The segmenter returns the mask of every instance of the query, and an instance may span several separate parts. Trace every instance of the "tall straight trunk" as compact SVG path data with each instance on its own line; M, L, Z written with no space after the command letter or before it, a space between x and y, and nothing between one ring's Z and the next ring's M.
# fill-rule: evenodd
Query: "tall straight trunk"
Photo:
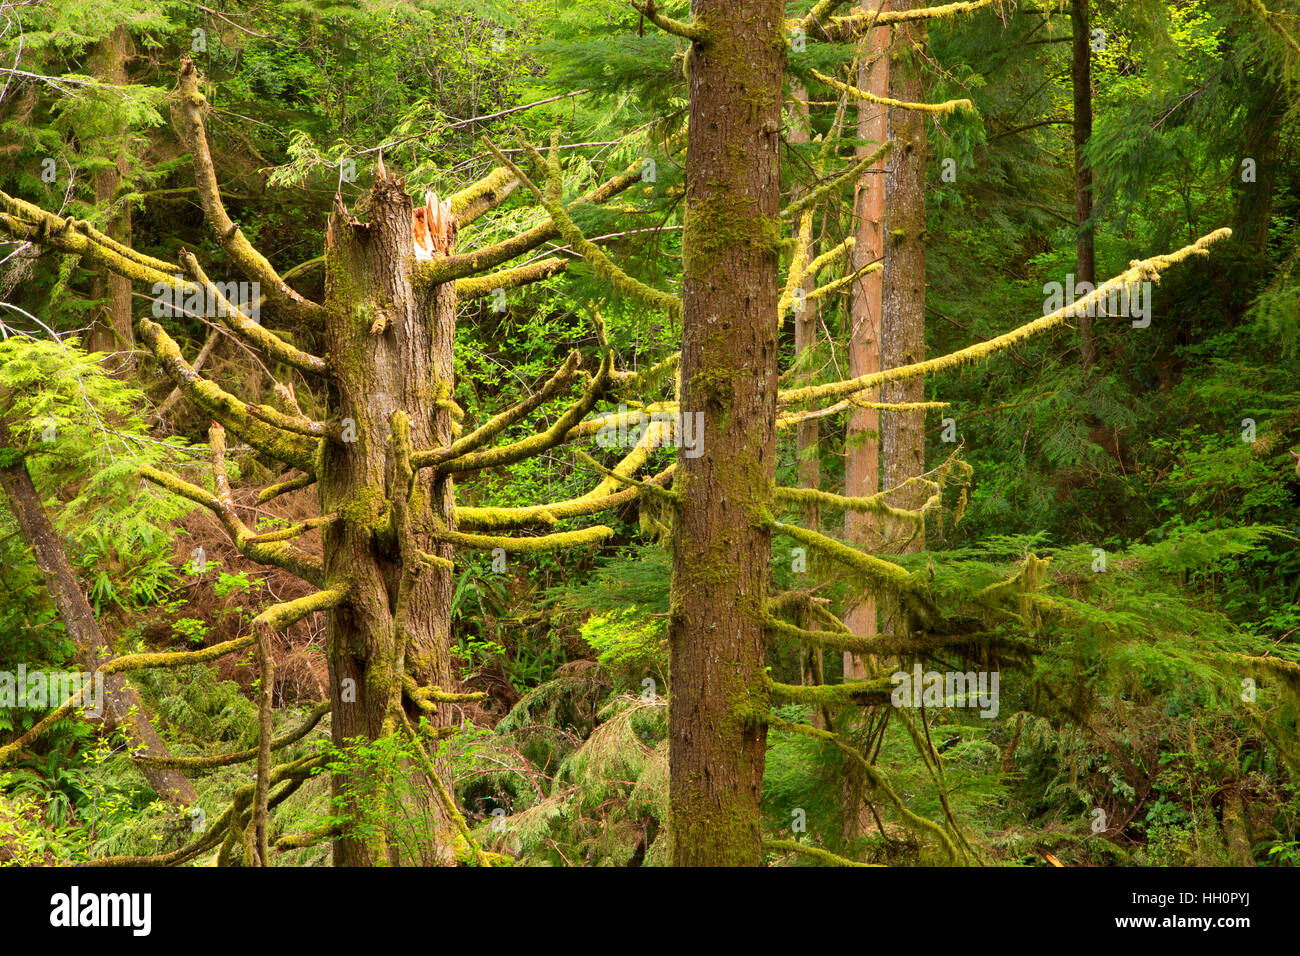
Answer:
M1073 0L1071 8L1072 28L1072 57L1071 74L1073 93L1073 126L1076 221L1078 228L1075 284L1096 284L1094 237L1094 228L1088 223L1092 217L1092 172L1083 153L1092 133L1091 44L1088 0ZM1096 358L1094 319L1089 316L1078 316L1082 364L1085 369L1091 368Z
M861 277L852 289L848 351L850 378L881 370L884 299L884 271L875 271ZM880 443L881 413L878 409L854 408L848 416L845 447L845 495L866 498L880 491ZM855 245L852 265L857 271L884 257L884 229L886 214L886 179L879 171L868 170L859 177L854 196ZM882 99L890 95L891 28L880 25L865 39L859 60L857 87ZM866 781L861 768L851 762L845 765L841 788L844 843L851 844L872 822L864 796ZM874 150L889 137L888 112L884 105L860 101L857 106L858 156ZM864 591L846 610L844 621L854 633L865 638L877 635L879 606L875 595ZM878 548L882 538L869 513L845 511L845 540L868 551ZM865 662L852 652L843 652L844 680L863 679L866 675ZM862 392L861 399L880 402L879 387ZM880 7L880 0L862 0L861 9L872 13Z
M104 269L92 283L91 298L105 300L93 323L87 341L88 350L107 353L119 353L111 364L117 375L128 371L134 364L130 351L134 345L132 314L132 291L130 279ZM121 27L96 44L87 63L96 79L108 84L123 86L129 82L125 64L132 51L131 39L125 28ZM96 205L109 207L117 194L126 171L126 130L123 126L97 144L114 164L94 172L92 182ZM131 241L132 224L130 207L124 205L104 225L104 232L119 242L129 246Z
M924 325L926 290L926 184L927 162L926 115L924 111L890 108L888 121L893 148L885 179L885 235L882 334L882 360L886 369L920 362L924 357ZM896 488L924 472L924 411L885 411L881 439L885 487ZM923 103L926 96L921 52L926 38L924 20L896 25L892 44L889 84L892 99ZM924 401L924 380L919 377L885 385L882 399L888 403L908 403ZM892 526L890 536L905 553L924 550L924 533L907 540L912 530ZM922 489L910 489L893 497L897 507L918 508L926 497ZM897 607L891 603L885 618L885 633L897 633L902 624ZM906 10L925 6L916 0L895 0L892 9Z
M329 419L342 423L344 440L324 442L319 487L321 513L341 515L323 535L326 581L353 581L352 600L330 612L327 632L334 740L376 739L401 729L403 676L409 672L423 686L452 687L449 622L452 580L449 569L440 564L424 564L384 530L389 503L404 492L394 471L390 416L399 409L409 415L411 443L416 448L440 448L451 441L451 417L442 401L451 398L456 300L453 283L438 284L422 294L412 282L413 211L403 183L381 170L356 219L337 203L327 234L325 339L334 368ZM451 546L434 540L431 533L438 523L453 528L452 482L425 468L418 473L409 500L411 527L420 550L450 560ZM395 848L350 836L334 843L336 865L382 865ZM374 806L365 787L334 777L335 795L350 792L349 815L360 816ZM442 705L433 721L435 726L450 724L450 709Z
M760 800L765 751L768 692L764 667L763 614L770 557L769 509L774 479L778 317L779 155L782 79L785 64L784 11L780 0L692 0L693 20L710 35L707 43L694 43L689 59L690 113L684 241L684 313L681 381L683 414L702 414L703 454L681 459L676 487L681 498L673 532L669 802L674 865L757 865L761 863Z
M0 486L15 518L21 538L31 550L68 636L76 645L82 665L87 672L93 672L113 656L80 582L71 568L61 541L46 513L23 458L19 455L16 460L0 466ZM139 695L122 674L113 674L104 679L103 719L106 724L120 727L129 739L133 751L145 756L167 758L169 752L149 719ZM138 764L142 774L161 799L177 805L188 806L197 801L197 794L185 775L178 770ZM14 452L7 424L0 418L0 450ZM57 707L62 701L50 702Z
M852 289L848 351L849 377L857 377L881 370L881 349L884 277L881 270L864 275ZM880 491L880 413L877 409L853 408L847 423L845 455L845 496L867 497ZM863 172L855 188L854 204L855 244L853 258L855 272L884 257L885 179L877 170ZM882 98L889 96L889 26L874 28L859 61L857 82L860 89ZM889 133L887 108L861 100L857 107L857 151L860 157L886 141ZM877 633L877 603L874 595L865 594L845 612L845 622L858 636L871 637ZM871 514L849 511L845 513L845 538L854 545L870 548L877 543ZM846 680L865 677L865 666L852 652L844 652L843 670ZM861 394L863 399L878 403L881 390L874 388ZM863 0L861 9L872 12L879 7L879 0Z

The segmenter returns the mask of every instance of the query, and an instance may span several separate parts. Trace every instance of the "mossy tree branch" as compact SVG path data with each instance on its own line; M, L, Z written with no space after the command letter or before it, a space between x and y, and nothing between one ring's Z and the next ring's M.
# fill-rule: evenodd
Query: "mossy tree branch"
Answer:
M303 297L288 285L269 262L248 240L226 212L221 196L204 126L203 111L207 103L198 86L197 71L192 60L187 57L182 63L175 98L174 114L184 142L192 157L196 184L206 220L223 248L240 269L252 280L258 282L263 293L274 306L292 320L313 325L323 322L324 310L322 306Z
M271 426L251 413L247 404L200 375L186 362L177 344L161 326L142 317L136 324L137 334L141 343L155 356L164 371L194 404L228 427L251 446L275 459L313 473L316 444L302 437Z
M1225 226L1172 253L1131 262L1130 268L1097 287L1094 291L1063 307L1000 336L936 358L820 385L784 390L778 395L778 403L783 406L800 405L829 399L834 400L890 382L903 380L947 370L978 361L1061 324L1131 284L1148 280L1158 280L1160 273L1195 256L1208 256L1213 244L1231 236L1232 231Z

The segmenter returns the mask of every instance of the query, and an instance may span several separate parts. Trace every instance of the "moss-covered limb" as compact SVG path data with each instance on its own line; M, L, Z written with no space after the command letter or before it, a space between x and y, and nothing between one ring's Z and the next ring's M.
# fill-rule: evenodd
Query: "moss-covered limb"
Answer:
M318 844L340 838L343 834L343 830L335 825L324 825L306 831L281 835L274 841L273 848L278 851L309 848Z
M545 384L526 399L494 416L470 433L458 439L445 449L439 449L413 452L412 465L417 468L430 466L471 453L487 444L508 428L526 417L542 405L556 396L573 381L577 374L580 355L575 349Z
M256 637L250 634L193 651L144 652L115 658L105 664L102 669L105 675L136 670L164 667L170 668L208 663L219 658L244 649L252 645Z
M815 301L833 294L855 282L863 276L879 271L883 268L883 263L878 261L866 265L853 272L815 288L807 293L806 301Z
M839 27L859 28L893 24L923 20L937 20L975 12L990 5L994 0L963 0L956 2L934 6L892 11L875 11L869 10L832 17L832 24Z
M780 391L778 405L792 406L837 399L891 382L920 377L982 360L1033 336L1062 324L1127 286L1143 281L1158 280L1160 273L1195 256L1209 255L1211 245L1231 236L1232 230L1225 226L1170 254L1133 262L1129 269L1102 284L1093 292L1047 315L1023 325L1005 334L940 357L836 382Z
M11 743L0 747L0 767L19 756L22 750L31 743L39 739L57 723L72 716L77 706L85 703L82 694L75 694Z
M161 326L145 318L139 318L136 324L138 338L158 360L163 370L182 390L192 402L233 431L254 448L278 460L308 472L314 472L315 443L293 434L286 433L259 420L250 413L247 404L200 375L186 362L177 344Z
M204 290L210 302L216 302L218 316L224 325L245 342L275 360L289 365L304 372L322 375L329 373L329 367L324 359L301 350L252 320L234 303L229 300L218 286L211 281L200 266L196 258L187 250L182 248L179 254L180 263L186 274Z
M440 463L435 467L442 474L457 474L504 466L539 454L566 441L568 432L586 416L608 389L613 354L606 350L599 370L589 383L580 399L566 410L551 427L517 442L464 455Z
M793 525L772 521L771 525L774 532L783 534L818 550L832 560L846 566L866 580L877 593L887 593L895 595L924 622L931 623L941 620L941 616L920 584L901 566L858 550L819 533Z
M815 505L842 510L880 515L902 523L918 526L923 525L925 518L924 511L901 509L889 505L885 499L893 494L893 490L866 497L845 496L810 488L798 488L778 486L773 490L776 501L800 505Z
M204 342L194 360L192 366L196 372L200 371L210 356L217 343L221 333L217 327L212 326ZM170 411L183 395L182 389L174 386L172 390L163 401L157 404L151 414L153 424L159 424L163 422Z
M612 372L611 377L618 393L639 396L656 386L670 373L674 372L680 365L681 355L679 350L646 369L636 372L624 370Z
M801 214L805 209L814 208L829 196L856 182L865 171L886 156L892 150L892 143L886 142L874 152L864 157L838 176L832 177L822 184L789 204L781 213L782 219L788 219Z
M286 542L256 542L252 532L239 517L234 505L226 468L225 433L221 425L215 422L209 428L210 454L214 479L216 511L228 534L241 552L252 560L281 567L318 586L323 588L324 569L322 560ZM277 630L288 625L279 622L285 615L293 613L299 602L290 602L291 607L284 611L279 607L270 609L254 621L257 623L268 614L276 615L266 621ZM313 595L300 600L306 602L314 598L318 602L331 600L335 595L335 591L322 591L322 595Z
M816 257L808 264L805 270L805 276L816 276L819 271L839 259L852 252L856 244L856 237L850 236L827 251Z
M511 171L504 167L496 167L485 177L454 193L446 198L459 227L463 228L504 201L519 184Z
M502 153L492 144L488 144L499 160L512 167L524 184L533 190L555 224L561 236L569 247L584 258L595 272L628 297L679 318L682 313L682 303L680 297L660 291L636 279L617 266L603 250L586 238L567 211L561 197L562 178L556 149L552 149L549 158L545 158L527 142L520 141L534 161L546 174L546 188L540 189Z
M187 770L201 770L214 769L247 761L256 758L260 748L255 747L227 754L196 757L133 757L133 762L138 764ZM299 726L287 733L272 739L270 748L272 752L280 750L302 739L315 728L332 707L329 701L322 701L314 707Z
M529 252L560 234L553 220L548 218L530 229L495 245L450 256L437 258L421 264L415 272L415 281L427 284L437 284L479 274ZM645 160L637 160L621 173L581 196L576 202L602 203L640 182ZM670 151L675 151L685 141L674 139L669 144ZM514 163L504 168L515 178Z
M583 453L578 453L594 466L603 475L602 479L585 497L589 499L602 497L630 484L636 487L641 487L629 479L648 462L652 454L661 444L665 437L663 432L672 430L670 424L662 419L650 422L632 449L611 469L605 469ZM656 478L640 484L653 484L664 487ZM643 489L651 494L655 494L654 489Z
M824 865L838 867L873 867L884 866L884 864L872 864L855 861L833 853L822 848L801 843L791 840L773 839L763 841L764 849L775 852L795 853L813 858Z
M649 496L665 502L676 503L680 497L673 491L651 482L638 480L616 470L612 470L605 467L584 452L579 450L575 452L575 457L616 485L631 487Z
M956 863L962 860L962 854L945 829L936 822L920 816L907 808L889 783L883 772L864 757L858 749L844 742L840 735L804 724L787 722L773 715L770 725L792 733L830 742L854 760L861 768L872 791L879 793L892 805L906 826L915 832L932 836L940 845L951 861Z
M915 102L906 102L890 98L877 96L851 85L827 76L815 70L811 70L812 75L821 82L855 99L895 109L912 110L940 114L947 114L959 109L973 110L975 105L968 99L957 99L935 103Z
M794 250L788 271L786 284L778 301L777 314L783 317L794 299L796 291L801 287L806 276L812 243L812 233L813 209L809 208L803 211L795 237Z
M206 220L223 248L235 263L250 279L259 283L262 292L273 305L289 319L314 325L322 323L325 314L322 306L305 298L290 287L261 253L255 249L227 214L223 204L204 126L203 116L206 100L199 90L197 72L191 59L185 58L182 62L173 110L183 140L192 157L196 185Z
M906 411L940 409L950 407L950 402L889 403L858 400L851 397L824 408L785 413L779 415L777 422L778 429L786 429L797 426L801 422L828 417L847 411L853 406L871 409L894 411Z
M253 643L254 637L251 635L192 652L169 652L136 654L115 658L107 662L95 672L104 676L139 669L155 667L173 667L206 662L247 647ZM77 707L84 706L84 687L12 742L0 748L0 767L14 758L28 745L41 737L60 721L72 716Z
M254 535L249 539L250 543L270 543L292 539L314 529L325 527L333 523L337 518L333 514L304 520L284 529Z
M457 520L461 526L480 531L517 529L538 526L553 527L559 520L593 514L626 504L636 499L641 491L633 486L617 492L600 495L589 493L581 497L548 504L516 508L478 508L466 507L457 509ZM647 480L661 487L667 487L676 469L674 464Z
M512 537L469 534L442 529L434 532L434 537L460 548L491 551L500 548L509 553L529 553L585 546L602 542L613 536L613 529L603 525L596 525L587 528L532 537Z
M408 698L414 701L431 704L440 703L468 703L480 701L487 699L489 695L485 692L470 692L466 693L448 692L437 686L427 687L419 685L411 674L405 673L403 677L403 688Z
M155 260L144 261L96 240L80 228L80 220L61 218L0 191L0 208L14 208L20 204L30 210L30 215L0 214L0 231L19 241L29 242L82 257L85 264L102 268L142 285L151 286L162 284L172 288L184 286L179 266ZM155 264L167 266L166 270L157 268Z
M1293 698L1300 701L1300 663L1274 657L1238 654L1229 656L1230 661L1245 668L1247 672L1259 676L1265 676L1278 679L1286 686Z
M876 642L874 638L862 638L846 632L805 629L781 620L769 614L765 616L765 626L768 633L794 639L817 647L850 652L861 655L876 653Z
M982 589L971 597L974 602L993 609L1008 610L1007 604L1013 601L1017 603L1016 613L1026 625L1030 625L1031 593L1041 586L1051 559L1028 554L1014 575L1005 581L997 582Z
M665 32L700 44L705 44L709 42L708 32L701 26L695 23L687 23L670 18L658 12L655 0L645 0L641 2L634 0L629 0L629 4L648 20Z
M284 413L270 406L251 403L247 403L246 407L248 412L252 417L273 427L294 434L312 438L328 437L338 441L342 431L336 426Z
M254 536L231 507L209 491L147 465L140 468L140 476L172 493L208 508L218 517L231 540L242 553L251 560L284 568L318 587L324 587L324 567L320 559L285 542L258 543L251 540Z
M277 604L261 612L253 620L254 626L263 626L274 632L281 632L291 625L313 613L337 607L346 602L350 593L347 588L333 588L318 591L290 601Z
M99 230L90 222L69 217L66 221L69 227L84 236L90 241L106 250L145 267L171 275L178 271L172 263L142 253L122 243ZM33 222L39 219L38 213L48 216L39 206L14 198L6 197L0 192L0 207L8 210L16 215Z
M569 260L556 257L550 257L530 264L477 277L456 280L455 287L459 301L472 301L492 294L497 290L508 290L544 280L567 270Z
M808 704L816 706L851 705L865 706L889 704L894 689L888 677L872 680L848 681L840 684L824 685L790 685L769 680L768 685L774 703L795 704Z
M805 263L804 259L807 249L804 237L804 226L801 225L795 260L791 266L787 281L787 286L781 301L781 315L788 308L796 289L809 277L815 277L821 269L852 250L856 242L855 237L849 237L827 252ZM805 301L813 301L831 294L848 285L864 275L882 268L881 263L871 263L856 271L806 293ZM810 225L812 209L803 211L803 220Z
M308 473L265 487L259 494L256 502L260 505L267 503L284 494L316 484L316 477L312 474Z
M1296 55L1300 56L1300 41L1282 25L1277 14L1268 10L1262 0L1245 0L1245 5L1250 9L1272 30L1277 34Z
M827 599L816 597L809 589L791 589L769 596L765 604L765 609L768 614L776 614L791 613L810 606L815 602L823 602Z
M633 423L651 425L680 412L680 403L674 400L670 401L665 400L642 405L633 401L625 409L601 414L579 423L569 430L565 437L569 440L593 437L608 426L618 427L621 420L628 420L629 425Z
M821 27L828 22L835 10L851 1L849 0L820 0L800 19L786 21L786 32L791 33L800 30L806 33L814 25Z

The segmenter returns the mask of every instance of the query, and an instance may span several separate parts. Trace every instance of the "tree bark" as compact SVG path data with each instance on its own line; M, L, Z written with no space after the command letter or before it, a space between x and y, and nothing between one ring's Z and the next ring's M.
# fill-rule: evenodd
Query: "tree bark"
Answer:
M884 274L882 270L864 275L852 288L848 350L849 377L856 377L881 370L884 299ZM848 416L845 446L845 496L868 497L880 491L881 411L857 407ZM865 171L858 180L854 196L855 243L853 261L855 271L885 256L884 233L886 214L886 177L877 171ZM877 26L866 39L858 65L857 87L882 99L890 95L891 32L889 26ZM861 768L851 761L845 765L841 789L843 804L843 838L848 845L873 822L864 798L866 781ZM857 155L867 155L889 137L888 109L883 105L860 101L857 106ZM864 591L846 610L843 619L854 634L864 637L877 636L879 606L875 595ZM847 542L868 551L880 548L881 536L870 514L846 510L844 531ZM843 679L857 681L866 677L865 662L851 652L843 652ZM859 394L865 401L880 402L881 390L877 387ZM862 0L862 10L874 13L881 0ZM844 715L847 722L855 719L852 713Z
M1091 44L1088 0L1073 0L1071 8L1072 32L1072 57L1071 74L1073 93L1073 126L1076 222L1078 227L1075 286L1085 283L1096 284L1094 237L1094 228L1088 223L1092 217L1092 172L1083 153L1092 133ZM1082 314L1078 319L1082 366L1090 370L1096 359L1094 318Z
M689 57L690 112L684 245L684 313L681 375L683 413L703 415L703 454L681 459L676 487L680 497L673 535L669 792L672 859L675 865L760 865L762 858L759 808L765 753L768 695L764 663L763 618L770 553L769 509L774 478L778 324L779 140L785 50L783 5L777 0L693 0L694 22L709 35L706 43L695 42Z
M358 219L337 204L327 233L325 337L334 372L330 393L331 419L344 427L343 441L324 441L319 487L321 513L341 515L324 533L326 582L352 581L351 600L330 612L327 631L334 741L377 739L400 730L403 708L403 679L409 672L422 686L452 687L449 620L452 581L449 569L441 564L426 565L385 528L393 498L401 493L391 441L391 415L400 409L409 417L411 445L432 449L450 443L451 413L438 403L450 398L456 298L452 282L420 292L412 280L413 210L403 182L380 171ZM453 527L451 477L436 478L432 468L418 471L409 498L411 529L418 549L450 561L452 546L433 540L435 526ZM375 865L393 848L347 836L334 844L336 865ZM366 814L365 786L347 791L360 795L348 809L354 817ZM435 727L451 724L451 709L443 704L431 720ZM334 778L335 794L343 793L345 781ZM439 830L451 836L450 821L441 820Z
M888 121L893 148L885 179L885 237L882 332L882 360L886 370L924 360L924 325L926 290L926 182L927 162L926 113L890 107ZM924 411L885 411L881 439L885 487L893 489L924 472ZM924 102L926 94L921 57L926 35L924 21L897 24L891 47L890 96L900 101ZM882 398L887 403L923 402L924 378L917 377L884 386ZM925 547L923 532L905 542L900 539L912 529L887 525L888 538L904 552L919 552ZM893 502L898 507L916 509L926 497L921 488L895 494ZM900 633L899 608L891 602L884 619L886 633ZM893 10L905 10L925 6L916 0L894 0Z
M16 462L0 466L0 482L24 543L30 548L68 635L77 646L82 665L87 672L93 672L113 657L112 651L95 618L80 582L72 570L61 541L45 511L24 460L20 456ZM121 726L134 751L146 756L165 758L169 756L167 749L148 717L139 695L122 674L113 674L104 679L103 721L110 726ZM179 806L190 806L198 799L197 794L185 775L177 770L137 764L139 770L160 798ZM0 419L0 450L14 452L7 425Z
M883 270L866 274L855 284L851 301L849 347L849 378L854 378L880 370L884 280ZM845 496L867 497L880 491L880 411L855 407L848 417L845 448ZM855 243L852 268L856 271L884 257L885 177L876 171L864 171L856 186L854 200ZM857 87L877 97L889 97L889 26L874 28L859 61ZM861 100L857 106L857 153L861 158L886 141L889 134L887 108ZM877 633L877 602L873 594L864 593L858 602L847 608L844 621L856 635L869 638ZM845 514L845 537L854 546L872 548L879 543L870 514L848 510ZM853 653L843 653L843 671L846 680L865 677L865 666ZM872 388L859 396L866 401L879 402L880 388ZM862 10L872 12L879 6L879 0L862 0Z

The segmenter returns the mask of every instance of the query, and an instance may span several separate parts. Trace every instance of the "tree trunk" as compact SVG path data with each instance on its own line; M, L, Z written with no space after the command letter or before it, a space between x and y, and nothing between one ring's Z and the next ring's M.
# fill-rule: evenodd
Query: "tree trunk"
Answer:
M893 148L886 175L885 192L886 233L883 288L882 353L884 368L894 368L924 360L924 324L926 289L926 183L927 161L926 114L922 111L890 108L888 121ZM893 489L924 472L924 411L885 411L881 441L885 486ZM892 99L923 103L926 95L921 54L925 41L924 20L897 25L892 45L889 83ZM884 386L882 399L889 404L924 401L924 378L917 377ZM904 552L918 552L924 549L924 533L905 541L912 528L886 524L890 539ZM894 495L892 504L913 510L924 503L925 490L916 488ZM886 633L900 634L899 609L890 601L883 627ZM915 0L894 0L893 9L902 10L925 6Z
M1088 0L1074 0L1071 7L1072 29L1072 48L1073 126L1076 222L1079 230L1077 238L1076 287L1083 283L1096 284L1094 237L1094 228L1088 223L1092 216L1092 172L1085 159L1084 150L1092 134L1091 45ZM1082 366L1090 370L1096 358L1094 318L1082 315L1078 318Z
M878 271L863 276L853 288L848 352L850 379L880 370L884 272ZM880 444L880 413L877 409L855 408L848 417L845 450L845 496L866 497L879 492ZM878 171L864 171L856 186L854 201L855 244L852 264L855 271L884 257L885 179ZM889 96L889 26L874 29L859 61L857 82L860 89L882 98ZM857 104L857 154L862 157L887 140L888 116L886 107L863 101ZM864 593L859 601L847 609L844 620L856 635L868 638L877 634L877 603L874 595ZM845 537L852 545L870 549L879 543L873 532L872 515L849 510L845 514ZM863 663L851 652L843 653L844 679L860 679L866 675ZM880 399L880 388L873 388L859 397L877 403ZM873 12L878 6L878 0L863 0L862 9Z
M105 300L92 325L87 342L88 351L119 353L109 365L117 375L123 374L133 368L134 360L130 353L134 346L131 281L105 268L92 283L91 298ZM132 50L131 39L125 28L119 27L108 37L96 44L88 62L91 73L102 82L118 86L127 85L126 61ZM110 210L126 170L126 129L122 128L100 142L105 158L112 160L113 165L99 170L92 177L96 207ZM130 207L124 205L104 226L104 232L122 244L130 246L132 226Z
M77 646L82 665L87 672L93 672L114 655L95 618L81 585L69 563L61 541L49 519L23 459L19 457L16 462L0 466L0 482L22 538L33 554L68 635ZM131 743L132 750L151 757L169 757L168 751L149 719L139 695L122 674L113 674L104 679L103 721L110 726L120 726ZM161 799L180 806L189 806L197 800L196 792L182 771L137 764L142 774ZM7 425L0 419L0 450L14 452Z
M689 59L690 111L684 244L684 310L682 364L682 413L703 415L703 454L680 460L676 486L681 498L673 532L669 801L674 865L760 865L762 858L759 808L765 752L768 693L764 668L763 615L770 555L769 509L774 479L778 323L779 137L785 49L783 5L777 0L693 0L694 22L709 33L709 43L694 43Z
M413 206L401 181L380 171L357 219L338 203L329 223L326 258L326 343L335 373L330 396L331 420L342 424L342 440L324 441L319 486L321 513L342 516L324 534L326 582L353 581L351 601L329 612L328 641L334 742L379 739L400 729L403 709L402 682L408 672L423 686L452 687L449 621L452 580L449 568L439 564L424 565L387 529L393 498L402 492L394 471L390 416L399 409L409 416L411 444L417 448L437 448L451 441L451 417L444 403L452 391L452 354L456 304L454 285L446 282L420 294L411 280ZM411 528L420 551L450 560L451 546L434 541L431 533L439 523L452 527L451 478L435 479L432 468L418 471L409 500ZM392 860L395 847L347 836L334 844L336 865L372 865ZM346 788L356 798L347 811L354 818L367 812L366 786ZM442 704L433 720L436 727L451 724L450 707ZM334 778L335 794L343 793L346 781ZM449 821L441 820L439 830L449 834ZM434 854L445 861L445 848Z
M848 348L849 377L856 377L881 370L884 273L877 271L863 276L853 287ZM880 441L881 413L878 409L855 408L848 417L845 446L845 496L868 497L880 491ZM854 204L855 243L853 261L855 271L884 257L884 227L886 215L886 181L881 172L865 171L855 187ZM866 40L858 64L857 88L881 98L890 96L890 27L878 26ZM873 822L864 798L866 782L862 769L853 762L846 763L842 780L843 838L849 845ZM886 141L889 135L887 107L861 100L857 106L858 156L865 155ZM872 637L878 633L878 603L875 595L865 591L846 610L844 621L857 636ZM869 513L845 511L845 540L864 550L878 549L882 539ZM866 678L866 665L855 653L843 652L843 674L846 681ZM882 391L877 387L860 394L862 399L879 403ZM879 7L879 0L862 0L861 9L873 12ZM851 713L844 716L851 724L856 716Z

